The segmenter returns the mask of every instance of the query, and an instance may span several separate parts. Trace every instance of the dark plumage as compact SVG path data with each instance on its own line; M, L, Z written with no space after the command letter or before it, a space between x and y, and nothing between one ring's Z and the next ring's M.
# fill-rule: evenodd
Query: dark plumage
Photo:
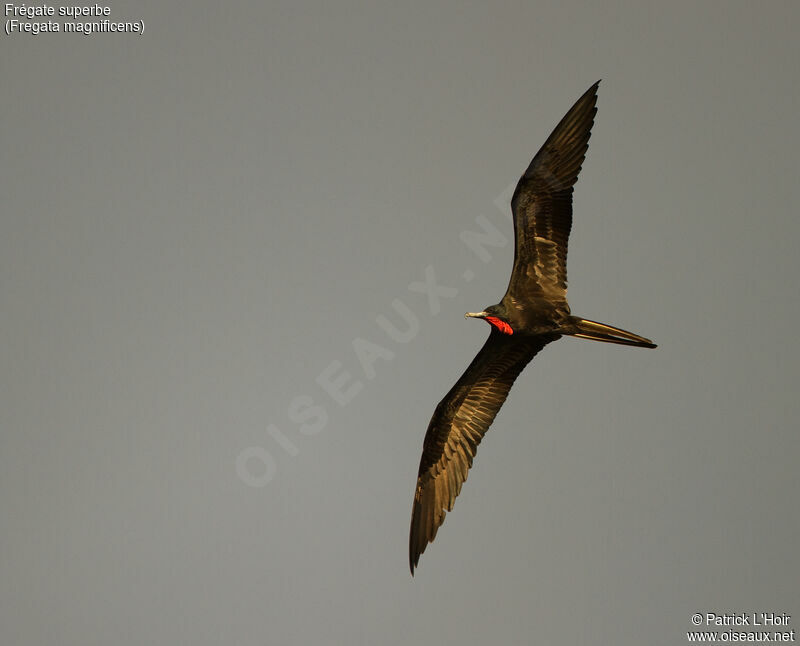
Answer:
M568 239L572 222L572 193L587 150L596 108L597 81L575 104L556 127L520 179L511 201L515 234L515 258L507 291L500 303L466 316L485 319L492 327L489 338L459 380L436 407L425 436L412 512L409 552L412 575L427 544L433 541L447 511L451 511L482 439L506 398L514 381L523 369L544 346L564 335L639 347L656 348L650 340L624 330L571 315L566 298L566 262Z

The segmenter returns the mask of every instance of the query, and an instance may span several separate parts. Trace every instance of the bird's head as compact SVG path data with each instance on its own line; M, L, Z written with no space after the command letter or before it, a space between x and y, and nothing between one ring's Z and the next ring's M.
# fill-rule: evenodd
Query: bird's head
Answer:
M513 328L509 322L504 309L498 305L494 305L481 312L469 312L465 314L465 318L479 318L483 319L493 327L497 329L504 334L511 336L514 332Z

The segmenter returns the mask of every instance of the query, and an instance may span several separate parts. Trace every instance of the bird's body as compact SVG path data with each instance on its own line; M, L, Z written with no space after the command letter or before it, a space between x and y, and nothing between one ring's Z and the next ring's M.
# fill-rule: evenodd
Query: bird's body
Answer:
M572 315L566 297L566 261L568 240L572 219L572 191L586 153L594 116L598 81L581 97L556 127L520 179L511 201L515 233L515 260L506 294L499 303L466 317L483 318L491 325L491 335L462 376L437 406L426 432L412 512L409 552L412 575L421 554L434 539L447 511L451 511L480 442L506 398L515 378L543 347L564 335L632 346L654 348L654 344L648 339L620 329Z

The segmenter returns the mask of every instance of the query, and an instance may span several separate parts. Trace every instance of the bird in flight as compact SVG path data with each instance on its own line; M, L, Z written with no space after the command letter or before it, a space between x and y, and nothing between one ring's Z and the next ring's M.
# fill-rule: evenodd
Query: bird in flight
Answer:
M572 222L572 193L586 153L596 110L598 80L570 109L553 131L519 180L511 201L515 235L515 257L507 290L500 303L464 316L483 319L491 325L490 336L464 373L436 408L425 435L411 518L409 553L412 576L421 555L432 541L460 492L480 442L503 404L515 379L540 350L563 335L644 348L657 347L649 339L615 327L571 315L566 296L566 263L568 240Z

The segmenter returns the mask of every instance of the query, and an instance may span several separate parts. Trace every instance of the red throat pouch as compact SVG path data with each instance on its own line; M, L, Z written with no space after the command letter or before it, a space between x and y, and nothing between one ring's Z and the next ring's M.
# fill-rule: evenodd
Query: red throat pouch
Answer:
M513 334L513 330L509 324L503 321L496 317L492 317L486 317L486 319L491 325L495 327L504 334L511 335Z

